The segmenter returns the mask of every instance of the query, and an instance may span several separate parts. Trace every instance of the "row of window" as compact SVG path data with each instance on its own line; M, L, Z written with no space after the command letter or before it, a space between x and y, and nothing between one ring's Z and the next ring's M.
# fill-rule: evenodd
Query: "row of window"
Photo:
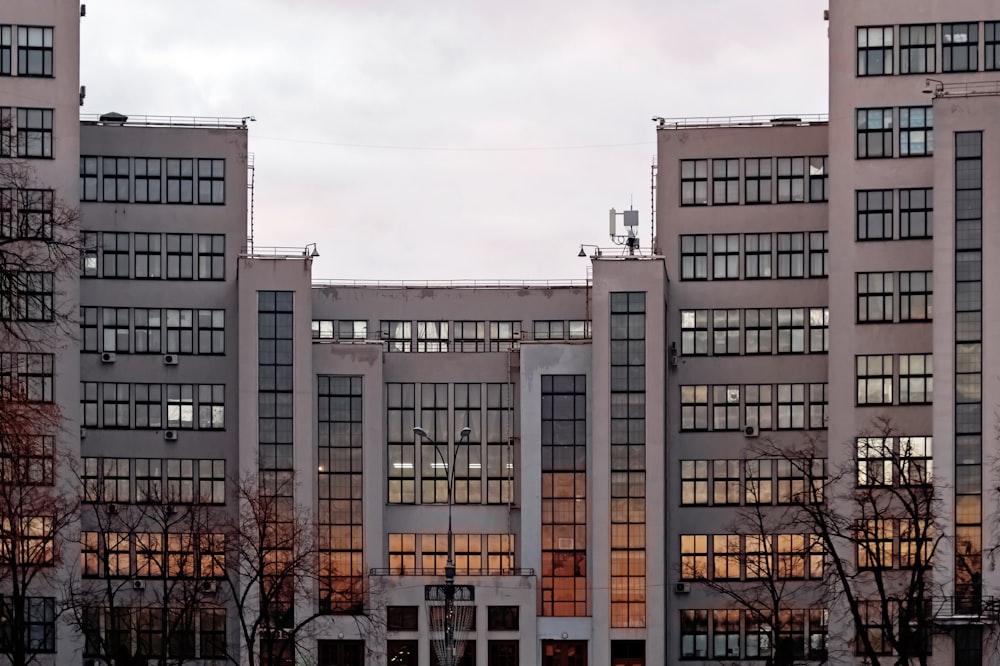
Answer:
M454 562L460 575L497 574L510 571L515 568L515 534L454 534ZM416 574L421 572L425 575L443 575L448 557L448 538L446 534L389 533L389 568L392 575Z
M147 203L165 203L215 205L225 205L225 159L164 158L154 157L110 157L80 156L80 198L82 202Z
M854 534L856 553L856 564L859 569L894 569L921 568L930 566L936 540L931 525L924 519L913 519L877 518L857 521L854 526Z
M813 232L688 235L680 235L681 280L723 280L822 277L828 276L828 231ZM741 263L741 235L744 260ZM808 235L808 254L806 244Z
M0 25L0 76L11 76L15 74L21 77L54 77L53 60L53 28L37 26L16 26L8 25Z
M700 310L680 310L682 356L731 355L749 355L807 353L827 353L829 346L829 308L824 307L808 308L763 308Z
M826 202L828 198L828 161L826 156L807 157L758 157L742 159L743 172L741 177L741 160L737 158L693 159L680 161L681 206L756 204ZM709 175L709 164L711 164L711 179Z
M445 642L431 638L429 644L432 655L428 663L435 664L452 663L456 666L476 666L476 640L462 639L462 657L441 654ZM395 666L417 666L421 665L418 640L387 640L386 645L387 662ZM487 665L492 666L519 666L520 649L518 640L487 640ZM354 666L364 664L364 647L362 641L356 641L357 645L350 645L353 641L328 641L344 649L339 650L341 661L319 662ZM576 648L572 652L576 659L587 653ZM584 663L571 661L553 661L550 663L567 664ZM324 654L324 641L320 641L320 655Z
M82 352L106 352L146 354L223 354L225 350L225 309L126 308L85 306L81 308Z
M885 486L921 486L930 483L932 478L932 459L933 441L931 436L902 436L898 437L860 437L856 439L857 459L856 481L858 486L866 487ZM961 478L955 483L962 488L968 482L968 478Z
M681 580L785 580L822 579L824 574L825 548L819 536L808 534L778 534L774 535L754 534L719 534L715 535L697 534L681 534L680 539Z
M971 72L980 71L980 22L963 22L959 23L873 26L857 27L857 76L880 76L896 74L914 74ZM983 69L991 71L1000 69L1000 21L987 21L982 24L984 38L982 55ZM938 60L938 44L940 43L940 64Z
M416 352L464 352L507 351L518 348L521 335L522 321L418 321L416 327ZM413 321L383 320L380 323L381 335L386 352L409 352L414 350ZM487 343L487 323L490 336Z
M312 321L312 338L320 340L362 341L369 339L369 320L347 319L336 320L322 319ZM416 321L416 352L444 352L455 348L455 344L461 342L464 349L466 339L453 339L449 333L452 321ZM589 339L591 335L591 322L584 320L534 320L531 340L544 340ZM527 331L521 329L521 322L490 322L491 339L498 342L511 340L513 324L517 324L519 335L526 337ZM386 339L390 333L400 333L405 338L407 328L403 326L402 332L398 330L399 321L379 323L380 339ZM411 338L409 349L394 344L394 351L413 349ZM464 324L474 322L453 322L464 330ZM396 339L391 342L406 342L406 340ZM386 324L396 324L395 330ZM479 342L480 338L475 338L474 342Z
M421 611L421 606L386 606L386 630L393 632L414 632L419 630L419 615ZM487 606L487 631L519 631L519 606ZM476 631L476 612L473 610L471 627L467 630Z
M700 385L681 385L680 390L682 431L736 431L748 427L766 430L774 428L791 430L804 429L823 429L827 428L828 383L796 384Z
M929 404L933 398L933 366L931 354L898 354L898 397L894 397L895 376L894 371L894 354L856 356L856 383L857 389L856 404L860 406L907 404ZM971 390L981 390L980 386L957 386L956 391Z
M826 478L826 459L804 459L800 460L780 459L702 459L698 460L682 460L680 466L681 490L681 505L722 506L817 503L824 501Z
M931 271L902 271L898 273L890 272L856 273L856 322L861 323L878 323L931 321L933 312L933 275ZM896 295L898 290L898 309Z
M187 610L171 610L165 613L163 608L153 606L134 608L118 606L109 609L91 608L85 620L84 641L84 657L107 656L109 647L155 660L168 656L172 662L196 659L224 659L229 655L226 631L227 620L225 609L201 607Z
M860 108L856 110L856 158L890 158L894 156L894 120L897 116L897 110L891 107L881 108ZM900 157L921 156L933 155L933 108L928 106L898 108L898 153Z
M81 382L82 426L90 428L185 429L220 430L225 428L225 384L179 384L115 383Z
M206 504L225 504L225 460L219 459L102 458L92 457L83 457L82 464L83 501L89 503L126 504L130 503L181 504L201 503Z
M746 659L767 659L778 651L791 658L825 660L828 629L828 611L820 608L779 610L777 618L768 617L756 611L728 609L680 611L681 659L738 659L742 656Z
M81 574L85 577L193 578L208 579L222 578L225 574L225 535L219 533L158 532L106 532L82 531L81 536Z
M0 157L39 158L53 158L53 141L54 109L10 107L0 106Z
M175 234L111 232L84 232L81 259L81 276L86 277L133 279L225 280L225 236L220 234Z
M898 190L899 227L897 231L894 219L895 203L894 191L890 189L880 190L859 190L855 192L855 227L857 241L931 238L933 234L933 190L929 188L906 188Z

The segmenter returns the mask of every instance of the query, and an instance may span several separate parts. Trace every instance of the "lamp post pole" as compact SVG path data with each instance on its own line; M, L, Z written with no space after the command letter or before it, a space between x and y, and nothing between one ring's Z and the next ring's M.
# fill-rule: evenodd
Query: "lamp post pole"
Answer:
M445 641L446 663L452 666L456 663L455 656L455 624L454 609L455 579L454 538L452 524L453 493L455 464L457 462L458 444L469 437L471 430L468 426L461 429L459 438L455 444L455 448L450 466L440 449L440 445L420 426L415 426L412 431L423 440L430 442L433 446L436 457L440 459L446 470L448 514L447 546L448 551L445 569Z

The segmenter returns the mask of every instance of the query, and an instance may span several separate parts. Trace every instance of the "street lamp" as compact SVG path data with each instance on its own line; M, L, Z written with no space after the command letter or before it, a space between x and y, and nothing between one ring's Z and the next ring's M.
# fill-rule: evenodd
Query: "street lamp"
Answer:
M447 540L448 553L445 570L445 585L444 589L445 603L444 615L445 625L445 653L450 664L455 662L455 614L454 610L455 582L454 538L452 524L452 513L455 473L458 451L458 444L469 437L471 430L468 426L461 429L459 438L456 442L451 464L449 465L437 442L420 426L414 426L413 433L433 445L435 454L446 468L447 478L448 523Z

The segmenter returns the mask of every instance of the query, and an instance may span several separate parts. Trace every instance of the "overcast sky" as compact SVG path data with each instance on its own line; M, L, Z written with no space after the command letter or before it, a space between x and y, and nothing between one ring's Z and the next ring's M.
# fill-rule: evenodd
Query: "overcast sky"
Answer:
M655 158L654 116L776 115L825 113L827 94L825 0L503 0L90 0L82 23L81 83L88 87L83 114L117 111L130 115L256 116L248 136L256 164L255 221L257 246L300 246L317 241L321 255L313 269L315 279L583 279L588 261L575 257L581 243L607 244L607 209L633 206L640 212L642 245L649 246L650 167Z

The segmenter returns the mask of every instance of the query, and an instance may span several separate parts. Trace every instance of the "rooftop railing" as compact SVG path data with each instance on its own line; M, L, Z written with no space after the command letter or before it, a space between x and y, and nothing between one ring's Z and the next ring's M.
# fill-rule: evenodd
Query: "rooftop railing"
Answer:
M386 289L417 289L440 288L465 289L505 289L585 287L590 286L588 280L529 280L519 281L497 280L394 280L351 280L329 279L314 279L312 283L313 288L338 287L356 287Z
M180 116L164 115L130 115L123 121L119 118L108 118L106 114L80 114L80 121L89 124L112 126L171 127L204 128L237 129L246 129L251 116L241 117Z
M653 121L657 123L657 130L664 130L715 127L773 127L806 126L828 123L829 118L828 114L788 114L784 115L767 115L684 117L676 118L654 117Z
M944 97L961 97L984 96L1000 95L1000 80L952 82L946 83L936 79L928 78L926 82L925 93L932 94L935 98Z
M477 569L467 568L456 568L456 574L460 576L524 576L531 577L535 576L534 568L503 568L499 569L481 568ZM445 576L444 568L372 568L369 572L369 576Z

